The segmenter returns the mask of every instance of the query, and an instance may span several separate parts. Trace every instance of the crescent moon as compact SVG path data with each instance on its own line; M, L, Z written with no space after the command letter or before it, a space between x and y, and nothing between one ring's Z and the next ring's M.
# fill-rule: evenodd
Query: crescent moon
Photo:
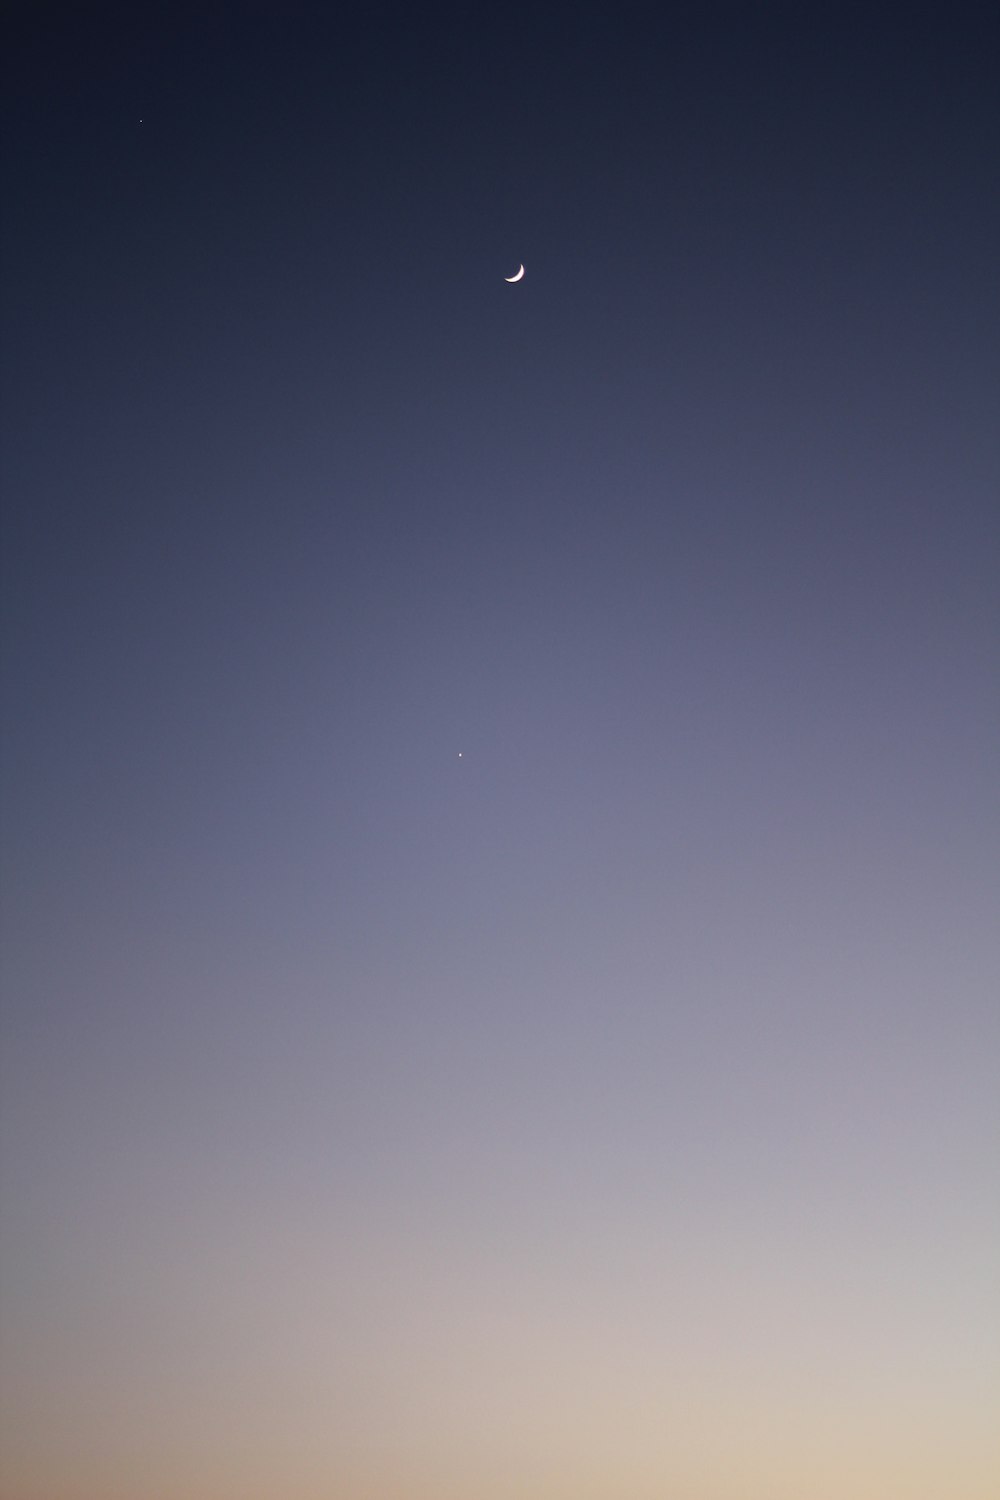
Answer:
M516 283L523 279L525 272L524 264L521 264L517 273L511 277L505 277L504 280L509 283Z

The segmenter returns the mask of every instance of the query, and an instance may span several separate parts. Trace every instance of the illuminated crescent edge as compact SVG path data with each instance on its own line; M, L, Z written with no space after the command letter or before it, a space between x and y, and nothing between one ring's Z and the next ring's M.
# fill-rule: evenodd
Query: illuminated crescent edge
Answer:
M520 266L519 271L514 276L503 279L509 283L514 283L520 281L525 276L525 269L523 263Z

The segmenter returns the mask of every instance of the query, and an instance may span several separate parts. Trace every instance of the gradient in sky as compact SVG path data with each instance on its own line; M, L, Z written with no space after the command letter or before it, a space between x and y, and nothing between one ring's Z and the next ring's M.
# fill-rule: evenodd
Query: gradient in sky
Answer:
M606 1500L994 1500L1000 1486L997 828L998 33L985 8L719 7L391 17L330 6L19 6L8 7L3 142L3 952L0 1320L1 1500Z

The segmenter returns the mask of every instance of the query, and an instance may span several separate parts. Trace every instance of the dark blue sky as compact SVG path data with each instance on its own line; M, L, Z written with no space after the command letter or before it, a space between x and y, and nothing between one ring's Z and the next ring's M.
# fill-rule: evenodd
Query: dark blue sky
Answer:
M664 13L392 14L312 6L72 7L8 7L3 117L3 1240L3 1415L11 1460L2 1500L313 1495L534 1494L607 1493L822 1497L818 1453L835 1496L878 1497L993 1493L988 1414L998 1374L981 1331L998 1312L985 1249L996 1237L997 942L998 26L984 8L679 7Z

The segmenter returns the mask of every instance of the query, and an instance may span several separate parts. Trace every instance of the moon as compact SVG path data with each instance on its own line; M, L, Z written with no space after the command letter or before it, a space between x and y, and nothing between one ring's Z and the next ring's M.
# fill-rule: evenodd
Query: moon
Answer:
M525 269L522 262L518 271L513 277L505 277L504 280L509 283L513 283L521 281L525 274Z

